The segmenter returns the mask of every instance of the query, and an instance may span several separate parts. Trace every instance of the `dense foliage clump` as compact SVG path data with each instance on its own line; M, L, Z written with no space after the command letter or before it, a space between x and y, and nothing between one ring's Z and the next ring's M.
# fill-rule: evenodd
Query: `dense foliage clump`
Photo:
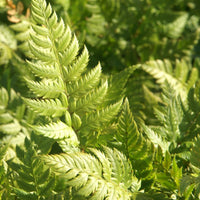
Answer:
M22 1L0 0L0 145L0 198L4 200L24 199L109 200L159 200L163 199L195 200L200 199L200 126L200 85L199 72L200 66L199 53L199 12L200 4L198 0L180 0L168 1L148 0L138 1L124 0L64 0L48 1L42 0Z

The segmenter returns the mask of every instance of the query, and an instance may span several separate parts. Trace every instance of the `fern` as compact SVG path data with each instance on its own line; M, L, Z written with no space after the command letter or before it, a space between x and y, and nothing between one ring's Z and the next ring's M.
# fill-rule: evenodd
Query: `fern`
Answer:
M139 189L140 185L137 179L133 176L130 163L126 159L120 152L116 150L112 150L108 148L104 148L105 154L102 152L95 149L90 149L94 154L94 156L84 153L66 154L47 156L42 156L41 159L49 166L59 175L65 177L66 184L73 187L77 190L77 194L85 197L89 197L89 199L130 199L131 197L131 190L135 192Z
M119 118L116 131L115 138L113 142L116 147L117 148L126 155L126 156L131 162L135 172L136 176L142 178L142 187L147 187L151 185L155 176L153 171L152 170L153 158L154 150L150 142L144 138L142 134L139 131L135 121L130 110L129 106L128 99L126 99L123 105L122 112Z
M199 199L200 194L199 157L199 96L200 87L199 82L198 43L199 15L196 11L199 7L197 0L189 2L177 0L172 2L164 1L142 1L94 0L72 1L50 0L51 5L44 0L33 0L30 7L30 1L10 1L2 0L0 6L0 74L0 199L66 199L73 200L98 199L140 200Z
M152 61L145 63L147 64L142 65L142 67L145 71L149 73L156 79L159 84L163 84L166 81L173 87L182 98L184 100L186 100L188 91L189 91L190 87L194 84L198 77L198 72L196 68L194 68L190 69L187 64L183 61L176 61L175 69L173 69L173 67L169 60L165 60L164 62L160 60L156 61ZM190 75L188 79L189 70L191 70Z
M55 177L51 176L50 174L50 170L43 165L40 161L35 159L34 157L36 156L36 151L30 141L26 138L25 141L25 149L20 148L22 147L17 146L16 150L18 161L11 161L11 160L8 162L9 166L17 173L12 177L17 180L15 181L13 187L13 191L19 199L36 199L47 198L52 195L52 191L55 187Z
M51 5L46 5L46 1L32 1L32 17L36 23L32 25L29 44L30 49L36 61L28 61L28 65L35 75L39 77L39 81L26 79L28 87L35 94L36 98L32 99L24 98L24 102L34 111L41 115L51 117L53 123L48 124L44 127L58 127L52 132L47 133L47 130L38 133L43 134L48 137L59 140L65 137L59 130L63 129L64 123L55 118L63 118L63 116L70 115L64 121L75 129L77 134L81 137L86 137L83 135L88 135L91 130L96 131L101 128L102 124L103 123L111 121L117 114L120 108L121 102L105 107L97 107L105 101L104 97L107 93L107 83L100 84L101 68L99 64L93 69L88 72L86 68L89 58L87 49L84 47L83 51L79 54L79 45L75 35L72 34L70 28L66 27L62 19L58 20L56 13L52 11ZM72 142L74 144L78 145L78 143L73 135L72 131L70 135L76 140L74 141L70 140L66 143ZM44 130L43 126L37 126L36 130ZM63 143L59 142L64 149Z

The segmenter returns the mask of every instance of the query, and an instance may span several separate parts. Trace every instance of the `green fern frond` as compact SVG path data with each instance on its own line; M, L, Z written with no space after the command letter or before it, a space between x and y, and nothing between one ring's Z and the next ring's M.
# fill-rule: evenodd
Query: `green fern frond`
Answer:
M172 38L176 39L180 37L186 26L187 20L188 22L188 17L189 17L187 13L182 13L181 15L176 18L173 22L163 25L163 30L165 34Z
M67 185L74 187L77 191L79 195L87 197L90 199L97 200L106 198L111 200L113 199L126 200L131 199L131 191L129 190L133 183L137 185L135 190L139 190L140 184L137 179L133 176L130 163L126 159L119 151L106 148L105 150L105 154L97 150L91 150L97 158L89 154L78 152L80 153L67 154L55 155L41 156L40 158L49 166L59 175L65 178ZM101 162L105 160L107 162Z
M83 72L84 72L89 60L89 58L88 51L86 47L84 47L84 49L82 53L78 58L72 65L73 66L64 67L65 80L68 82L77 80Z
M51 138L58 140L62 140L63 139L67 140L71 140L71 144L75 145L76 147L78 143L79 143L76 135L74 131L71 127L68 126L64 123L60 121L57 121L59 122L49 124L44 126L33 126L33 129L40 134L45 136Z
M176 92L167 82L164 86L163 84L163 89L162 98L164 105L158 106L157 109L154 109L155 114L162 125L163 126L159 128L154 130L157 134L161 136L165 140L171 143L177 143L175 142L183 136L179 127L183 118L183 113L182 102L180 98L180 96L176 96Z
M59 72L57 71L55 66L51 65L46 65L43 63L39 62L35 63L28 61L27 60L28 65L33 73L37 76L41 78L50 78L55 79L59 76Z
M17 120L15 119L14 118L13 122L5 124L1 124L0 127L0 132L4 133L5 134L15 135L20 132L21 128L21 126Z
M32 41L31 39L29 42L29 47L31 51L31 53L36 57L34 58L39 58L40 60L44 62L48 62L51 63L55 61L55 56L52 50L50 49L45 49L37 45L33 42Z
M100 62L98 65L82 78L77 82L71 85L67 85L67 89L70 96L75 97L80 97L80 96L85 94L90 90L94 88L98 83L100 78L101 73L101 69Z
M190 79L188 81L187 77L189 72L189 68L187 64L184 60L180 61L176 60L175 71L170 61L168 60L160 61L162 60L158 60L156 61L150 61L142 65L142 70L143 69L150 74L156 79L159 84L163 84L167 81L174 89L176 91L177 95L180 95L183 100L186 100L188 91L188 85L192 86L191 85L198 79L194 80L191 79L191 78L197 78L198 78L198 74L197 76L194 76L194 73ZM193 81L190 83L191 80Z
M10 25L10 28L14 30L16 33L17 31L16 38L20 43L19 42L18 47L21 51L23 53L27 56L29 57L31 56L28 43L28 39L30 38L30 29L31 23L28 19L24 17L25 18L22 18L20 22L15 24Z
M37 35L33 33L30 33L30 37L36 45L41 46L44 48L50 48L52 47L52 43L49 37L46 37L41 35Z
M17 42L12 31L6 26L2 24L0 26L0 65L3 65L8 63L8 62L12 57L12 53L17 47Z
M192 164L193 165L198 168L200 169L200 162L199 157L200 151L199 153L200 141L200 137L198 136L195 140L194 146L191 151L191 158L190 160Z
M188 104L183 106L183 119L180 125L180 129L183 134L182 142L183 141L191 141L196 137L198 136L200 130L198 124L199 124L200 116L200 108L199 101L200 89L199 91L200 86L200 82L198 81L195 86L190 89L188 96Z
M117 145L116 145L118 149L124 153L130 160L133 166L135 171L137 171L138 175L143 178L146 179L152 178L150 174L152 173L150 170L152 167L153 152L152 147L149 141L145 139L141 133L140 133L134 120L131 112L129 106L128 99L126 99L123 105L121 114L118 121L117 128L117 133L115 134ZM147 152L151 152L152 154L151 155Z
M103 128L102 125L107 123L111 121L118 113L120 109L122 102L122 100L120 100L120 101L101 110L97 110L97 112L94 112L90 113L84 117L83 116L82 125L80 131L86 133L88 133L89 130L93 130Z
M123 151L128 158L130 157L134 157L134 152L138 152L139 149L141 149L142 141L144 139L140 133L139 132L136 124L133 118L131 111L130 111L128 99L126 99L123 105L122 112L119 118L117 131L116 138L120 143L122 151Z
M13 181L13 191L18 198L27 199L34 199L47 198L48 200L48 197L53 195L53 190L55 187L55 177L51 175L50 170L42 163L38 159L34 159L37 154L36 150L34 149L34 145L26 138L24 142L24 149L18 146L16 148L16 152L18 160L9 160L8 163L9 167L15 172L15 181Z
M143 125L143 128L145 133L150 141L154 144L155 148L159 147L157 146L159 145L162 150L163 154L164 153L169 150L169 147L170 143L166 141L159 135L147 126Z
M78 53L79 47L78 41L76 37L77 36L74 36L69 47L67 49L61 56L60 54L61 59L61 63L65 66L67 66L72 63L75 59Z
M58 99L54 99L56 100L51 99L37 100L24 98L25 103L32 109L36 112L40 114L41 115L47 116L51 116L55 117L62 116L67 109L68 108L63 107L62 102Z
M133 73L139 66L140 65L133 65L135 66L131 66L125 69L124 70L113 75L110 75L108 79L108 91L109 91L106 95L104 105L108 105L113 103L117 101L115 100L120 100L125 95L125 91L126 91L125 87L129 79Z
M59 79L54 81L46 79L43 80L39 82L37 82L26 79L27 84L31 91L33 91L36 95L37 97L50 98L58 98L63 91L64 93L64 85L61 79L60 81Z
M63 35L59 40L58 42L57 40L57 47L60 52L64 51L68 46L70 43L72 36L71 31L69 27L70 26L67 26L65 32L64 31Z
M88 112L96 108L96 106L101 104L102 103L107 92L108 85L106 81L105 83L100 86L100 87L89 93L88 94L81 98L76 101L73 99L72 98L71 103L69 102L70 111L73 112L80 113L80 114L84 112Z

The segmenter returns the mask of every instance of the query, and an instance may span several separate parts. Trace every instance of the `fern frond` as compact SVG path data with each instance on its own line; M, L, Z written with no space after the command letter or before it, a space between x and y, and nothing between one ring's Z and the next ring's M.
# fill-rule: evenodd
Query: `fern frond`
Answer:
M59 175L64 177L67 185L74 187L77 191L79 195L87 197L90 199L97 200L106 198L110 200L114 199L123 200L130 199L131 191L128 190L134 182L138 187L139 190L140 184L134 176L132 175L131 166L129 162L126 159L119 151L106 148L105 150L105 154L97 150L91 150L97 158L89 154L78 152L80 153L67 154L55 155L43 156L39 157ZM101 162L105 160L107 162Z
M183 100L186 100L188 91L188 85L187 81L191 82L187 79L187 78L189 70L188 66L185 62L184 60L180 61L177 60L176 63L175 70L173 70L173 67L170 61L168 60L160 61L162 60L158 60L156 61L150 61L146 63L143 65L142 66L143 69L150 74L156 79L159 84L163 84L167 81L174 89L176 91L177 95L180 95ZM196 80L193 80L193 84L195 81ZM193 76L192 76L193 78L195 77Z
M128 99L126 99L123 105L121 114L118 121L117 128L117 133L115 134L116 140L116 147L125 154L128 159L130 159L131 162L135 170L137 170L138 175L143 178L153 178L149 175L151 174L150 170L152 167L152 156L153 153L151 145L149 141L145 139L138 129L136 123L130 110L129 105ZM152 154L149 154L150 151Z
M21 21L20 23L13 24L9 26L14 30L19 32L20 31L24 31L22 32L29 30L30 24L30 22L23 20L25 21ZM26 39L28 38L23 38Z
M72 35L71 36L71 31L69 27L70 26L67 26L65 32L64 32L62 37L57 41L57 47L60 52L64 51L68 46L70 43Z
M60 57L61 57L61 61L64 66L67 66L73 62L71 61L74 61L78 53L79 47L78 41L76 37L77 36L74 36L70 45L67 49Z
M92 89L98 84L101 73L101 69L100 62L98 65L82 78L77 82L76 82L72 85L66 85L68 86L67 89L70 96L75 97L80 97L80 96L85 94L90 90Z
M117 140L121 143L119 144L122 145L122 150L128 158L135 152L141 149L142 141L143 139L140 134L137 128L137 126L133 118L131 111L130 111L128 99L126 99L123 105L123 109L118 122L118 127L116 136Z
M22 128L18 121L15 119L14 120L14 121L10 123L6 124L1 124L0 127L0 132L4 133L5 134L15 135L15 134L19 133L19 132L21 129Z
M94 91L93 91L89 93L85 96L79 99L75 102L75 106L74 103L75 99L73 99L71 100L71 104L69 103L70 110L71 112L75 112L79 114L79 113L81 114L83 112L87 112L91 111L91 110L96 108L96 106L101 104L102 103L107 92L107 89L108 85L106 81L104 84Z
M47 116L51 116L55 117L62 116L67 109L68 108L63 107L63 106L60 100L58 99L52 100L54 99L37 100L36 98L36 100L24 98L25 103L34 111L40 114L41 115Z
M13 184L13 191L18 198L27 199L35 199L44 198L48 199L51 196L53 196L53 190L55 187L55 177L51 175L50 170L42 163L38 159L34 159L37 154L36 150L34 149L34 145L26 138L24 142L24 148L22 148L18 146L16 148L16 152L18 160L17 162L14 160L9 160L8 163L9 167L15 172L15 180Z
M33 73L37 76L41 78L50 78L55 79L59 76L59 72L57 71L55 66L51 65L46 65L40 62L35 63L28 61L26 62L30 65L28 65Z
M89 130L93 130L97 129L102 128L102 125L107 123L111 121L118 113L120 109L122 102L122 100L120 100L120 101L101 110L99 110L96 112L89 113L88 116L84 117L82 121L81 132L86 132L86 134Z
M66 139L64 140L68 141L66 140L71 140L71 144L77 146L79 142L78 141L77 137L74 131L71 127L68 126L64 123L60 121L57 121L59 122L49 124L44 126L40 125L41 126L33 126L33 130L34 130L38 133L47 137L52 138L58 140Z
M198 168L200 169L200 162L199 157L200 151L199 153L200 141L200 137L198 136L195 140L194 147L192 149L191 154L191 158L190 160L192 164L193 165Z
M161 136L156 133L151 129L147 126L143 125L143 127L144 131L148 138L154 145L157 149L158 145L159 145L162 150L163 154L164 153L169 150L169 147L170 143L164 140Z
M37 33L39 35L48 37L49 36L49 32L48 28L44 26L40 26L35 24L32 24L31 27L35 33Z
M161 121L164 126L163 128L164 134L168 141L175 141L180 137L181 133L179 126L181 122L183 117L183 113L181 100L180 97L176 97L176 91L173 89L168 85L167 85L162 89L164 89L162 98L167 107L163 108L160 108L161 114L162 112L164 116L161 118L158 119L162 120L163 118L163 121ZM157 110L155 110L155 115L157 112Z
M77 139L76 134L75 136L76 138L74 139L73 137L60 140L57 140L57 142L64 153L71 153L80 152L80 150L79 145L78 147L79 141Z
M7 90L5 88L1 87L0 90L0 107L1 105L0 109L1 109L5 108L8 104L9 98Z
M31 33L30 32L30 37L36 45L41 46L44 48L50 48L52 47L52 43L49 37L41 36L43 35L38 35Z
M67 82L73 81L77 80L84 71L88 63L89 57L88 52L86 47L84 47L84 49L82 53L78 58L72 65L73 66L70 66L64 67L65 78Z
M62 92L64 92L64 85L61 79L60 81L59 79L54 81L46 79L45 79L39 82L37 82L26 79L26 81L30 90L34 92L37 96L37 97L50 98L55 98L59 97Z
M32 41L31 39L29 42L29 47L32 53L35 57L35 58L39 58L41 61L51 63L55 61L55 56L52 50L51 49L43 48L37 45L33 42Z
M187 13L183 13L183 14L177 17L174 21L163 26L163 30L169 37L174 38L176 39L180 37L185 28L188 18L188 14Z
M113 75L110 75L108 79L108 91L109 91L106 95L104 104L107 105L111 104L117 100L120 100L125 95L125 91L126 91L125 87L127 83L129 78L133 73L139 66L140 65L133 65L135 66L131 66L125 69L124 70Z
M16 39L21 43L18 46L18 47L21 51L21 52L25 54L26 56L31 57L31 56L28 44L28 40L30 37L30 29L31 23L28 19L24 17L25 18L22 18L20 22L15 24L10 25L11 29L12 29L17 32L16 37Z

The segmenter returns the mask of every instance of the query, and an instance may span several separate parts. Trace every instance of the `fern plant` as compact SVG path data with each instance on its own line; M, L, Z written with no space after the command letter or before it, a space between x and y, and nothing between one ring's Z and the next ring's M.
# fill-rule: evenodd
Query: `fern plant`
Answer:
M89 199L148 200L199 199L199 109L199 67L198 60L190 55L198 37L197 32L199 15L193 11L198 7L198 1L189 1L160 2L156 0L144 1L121 1L105 0L72 1L67 0L65 4L59 0L51 1L51 5L44 0L33 0L30 7L31 15L29 15L29 1L3 1L0 5L0 21L4 22L5 32L0 28L0 48L4 50L0 52L0 171L0 199L59 199L82 200ZM103 63L112 63L106 70L102 70L101 64L95 59L101 56ZM90 61L88 49L83 44L84 40L92 55ZM153 22L151 34L149 31L149 22ZM121 66L124 70L117 72ZM111 10L107 12L108 5ZM13 25L8 26L7 21ZM95 23L100 22L101 26ZM96 67L92 67L95 62ZM82 17L86 20L81 21Z
M119 111L122 101L121 100L114 104L109 105L104 105L108 88L107 81L100 82L101 69L100 64L90 71L86 71L86 67L88 62L88 54L86 46L80 54L78 43L76 36L72 34L70 28L66 27L62 19L58 20L56 13L52 11L51 6L46 4L45 0L33 0L31 10L33 21L31 28L29 46L34 60L27 61L30 68L37 77L37 80L32 80L26 79L27 85L33 93L33 98L22 98L28 107L40 115L45 116L46 125L37 125L31 126L36 133L43 136L54 139L67 154L51 156L41 156L47 165L53 165L53 171L57 174L62 174L68 171L65 176L66 185L76 188L81 188L80 195L88 197L92 199L104 199L105 197L109 199L130 199L133 192L138 190L140 185L136 177L133 176L131 165L121 153L116 150L112 150L104 147L107 157L101 152L96 150L92 150L97 158L85 153L80 152L79 142L81 142L81 147L85 149L90 143L90 136L95 137L112 121ZM23 195L27 198L30 194L41 195L40 191L33 192L25 189L24 187L23 191L15 190L16 194ZM63 165L63 171L58 171L56 165ZM58 162L64 156L65 163ZM99 183L90 189L90 187L95 182ZM103 168L98 168L100 162ZM88 172L88 178L84 177ZM104 172L105 176L101 177ZM65 165L69 162L69 166ZM75 192L75 196L79 194ZM128 173L130 177L127 178Z

